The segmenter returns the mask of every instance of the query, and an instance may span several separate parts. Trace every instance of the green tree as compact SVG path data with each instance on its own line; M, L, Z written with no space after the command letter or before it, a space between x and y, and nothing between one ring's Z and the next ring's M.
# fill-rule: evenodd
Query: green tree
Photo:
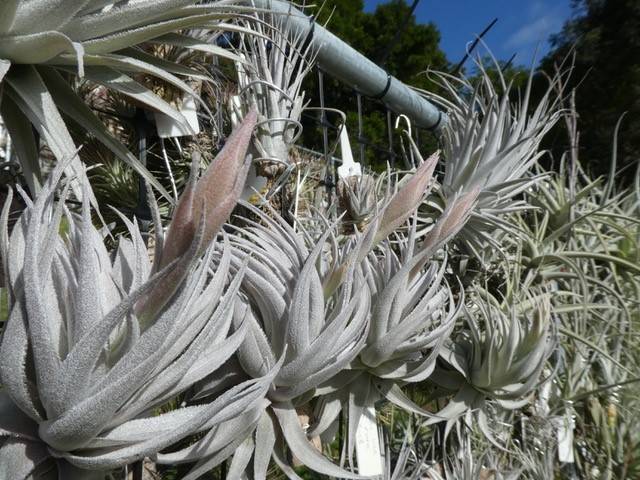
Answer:
M606 174L610 167L610 162L614 128L621 114L628 111L619 132L618 168L627 168L622 178L629 180L636 174L633 165L640 157L640 2L636 0L572 0L574 15L564 26L560 33L552 37L552 50L542 63L542 67L550 73L575 51L575 64L568 88L576 88L576 108L579 115L580 143L580 158L594 174ZM556 155L568 148L564 136L557 132L551 138L556 140L550 145Z

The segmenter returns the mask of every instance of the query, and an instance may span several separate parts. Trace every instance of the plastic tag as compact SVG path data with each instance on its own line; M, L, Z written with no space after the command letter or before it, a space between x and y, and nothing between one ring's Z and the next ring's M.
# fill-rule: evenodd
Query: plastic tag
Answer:
M337 170L339 177L344 180L345 179L352 176L361 176L362 174L361 165L357 162L354 161L346 126L344 124L340 133L340 140L342 156L342 165Z
M376 418L376 412L374 407L368 407L363 412L358 424L355 441L355 450L358 467L358 473L361 475L373 476L382 475L383 471L381 455L379 433Z
M557 427L558 453L558 458L561 463L575 463L573 446L575 422L570 412L566 412L565 416L556 419Z
M178 109L185 118L191 129L188 128L183 124L168 115L158 112L154 112L158 136L162 138L189 136L199 133L200 131L197 113L197 107L195 99L190 96L184 99L182 106Z

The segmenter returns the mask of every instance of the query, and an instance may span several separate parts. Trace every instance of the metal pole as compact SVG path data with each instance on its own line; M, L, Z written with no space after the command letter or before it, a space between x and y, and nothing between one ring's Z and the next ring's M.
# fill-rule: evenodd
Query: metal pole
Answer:
M389 161L392 168L395 169L395 153L393 147L393 134L392 115L391 111L387 109L387 127L388 141Z
M365 153L365 145L363 139L363 123L362 100L362 95L357 91L357 104L358 126L358 136L357 140L359 145L359 158L361 165L364 165Z
M134 463L132 467L132 480L143 480L143 460Z
M331 204L332 193L332 189L334 185L333 167L334 167L332 158L329 154L329 146L328 135L327 120L325 108L324 85L324 76L322 70L318 68L318 77L319 93L321 113L321 122L323 134L323 153L326 167L325 184L329 205Z
M135 214L139 224L142 237L147 244L149 236L149 228L152 220L151 211L146 193L146 187L145 182L142 176L138 175L138 199ZM147 154L147 140L150 127L147 119L143 110L139 108L136 111L135 119L136 131L138 139L138 147L139 159L142 164L146 166Z
M446 123L446 114L405 84L389 74L373 62L324 28L288 2L277 0L237 0L237 4L247 4L276 13L288 15L290 36L297 38L310 38L314 49L318 50L317 59L318 66L325 72L369 97L382 100L392 111L405 114L418 126L425 129L438 130Z

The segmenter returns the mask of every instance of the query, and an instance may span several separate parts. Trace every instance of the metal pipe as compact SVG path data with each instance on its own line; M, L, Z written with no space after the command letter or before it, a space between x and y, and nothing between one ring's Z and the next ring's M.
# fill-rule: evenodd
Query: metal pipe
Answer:
M353 48L320 25L315 23L314 20L286 1L276 0L238 0L238 3L247 4L276 13L289 15L290 28L291 35L300 38L310 38L314 48L318 51L317 60L318 65L322 70L358 91L372 98L379 99L393 112L406 115L420 128L438 130L446 124L446 115L430 102L408 86L391 75Z

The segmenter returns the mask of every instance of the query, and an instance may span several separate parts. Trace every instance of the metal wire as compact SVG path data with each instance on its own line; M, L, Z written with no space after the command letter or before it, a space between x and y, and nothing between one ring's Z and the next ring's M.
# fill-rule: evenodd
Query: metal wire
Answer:
M318 75L319 97L321 112L321 122L323 134L323 153L326 167L325 182L325 186L327 193L329 205L331 203L334 183L333 166L333 161L329 154L328 129L326 125L325 97L324 86L324 75L321 69L318 69Z
M388 146L389 162L392 168L395 169L395 161L396 155L393 148L393 134L392 113L390 110L387 110L387 126L388 142Z
M358 138L360 163L364 166L365 154L365 144L361 141L363 138L363 126L362 103L362 95L358 92L356 92L357 98L357 105L358 127Z

